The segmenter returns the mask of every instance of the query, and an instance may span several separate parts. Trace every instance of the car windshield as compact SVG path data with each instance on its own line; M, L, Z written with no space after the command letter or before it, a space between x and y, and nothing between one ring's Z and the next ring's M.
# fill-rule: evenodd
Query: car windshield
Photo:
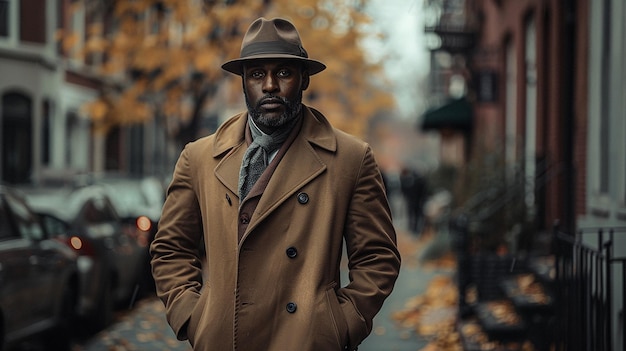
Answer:
M26 195L27 202L35 212L53 215L65 221L70 223L80 218L82 218L89 223L97 223L115 220L115 214L111 213L111 209L101 191L95 188L31 188L23 191Z
M26 198L28 203L36 212L52 214L66 221L71 221L77 214L80 208L80 204L76 201L71 201L71 190L63 188L51 189L28 189L26 192ZM62 209L58 204L63 204Z
M112 198L114 202L118 203L119 205L125 209L128 209L134 207L140 207L151 206L147 198L143 193L141 189L137 185L125 184L119 184L112 187L112 191L116 194Z
M156 180L148 179L127 179L125 180L109 180L101 182L109 189L110 198L119 212L127 215L139 211L144 211L152 209L159 211L162 204L163 190Z

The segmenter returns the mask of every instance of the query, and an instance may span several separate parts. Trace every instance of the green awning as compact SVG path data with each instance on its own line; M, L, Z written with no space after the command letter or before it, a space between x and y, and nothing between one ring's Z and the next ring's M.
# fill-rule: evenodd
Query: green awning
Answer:
M421 125L421 130L425 131L428 130L453 129L466 131L472 128L473 111L471 103L464 97L457 99L453 99L441 106L427 110L422 116Z

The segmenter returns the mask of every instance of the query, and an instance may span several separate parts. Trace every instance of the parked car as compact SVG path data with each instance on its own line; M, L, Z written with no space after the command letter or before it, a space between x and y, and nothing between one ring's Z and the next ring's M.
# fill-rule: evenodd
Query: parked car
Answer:
M78 187L35 187L23 189L28 202L40 217L47 231L52 235L68 243L78 253L78 265L80 281L80 302L78 308L78 315L87 322L89 329L98 330L107 326L113 320L113 312L117 306L128 306L135 293L142 267L144 248L135 238L124 231L122 223L108 196L102 188L97 186Z
M32 341L38 337L44 337L48 350L69 350L77 302L78 287L78 277L77 256L65 243L49 237L36 214L34 214L21 196L14 189L0 185L0 350L4 350L24 342Z
M151 177L131 178L133 177L114 177L110 176L96 179L95 183L103 186L111 198L114 206L123 220L144 232L150 233L152 237L156 233L157 227L165 197L165 192L161 183L157 178Z
M116 210L123 222L127 234L136 238L145 248L144 266L140 280L140 292L146 294L154 292L154 283L151 272L149 246L156 233L165 197L165 191L161 182L156 177L142 177L138 178L108 175L95 178L94 183L102 186L109 195Z

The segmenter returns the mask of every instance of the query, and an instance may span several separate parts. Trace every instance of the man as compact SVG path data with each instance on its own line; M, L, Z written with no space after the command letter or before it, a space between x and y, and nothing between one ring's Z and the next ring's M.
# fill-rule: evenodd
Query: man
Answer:
M408 218L408 227L411 232L416 235L420 235L423 228L423 207L426 190L426 183L424 178L417 170L406 167L403 167L400 176L401 189L405 202Z
M240 58L226 62L221 68L241 76L248 111L228 120L212 135L188 144L182 152L175 168L156 237L151 246L152 266L158 295L165 304L168 321L179 339L188 339L194 350L330 351L335 350L354 350L371 331L373 318L394 286L401 265L395 235L380 173L369 145L333 128L321 113L302 104L302 94L309 84L309 77L326 69L323 63L308 58L295 27L286 20L260 18L251 24L243 39ZM343 287L340 281L340 266L344 239L346 243L350 281ZM199 253L201 244L206 253L204 263Z

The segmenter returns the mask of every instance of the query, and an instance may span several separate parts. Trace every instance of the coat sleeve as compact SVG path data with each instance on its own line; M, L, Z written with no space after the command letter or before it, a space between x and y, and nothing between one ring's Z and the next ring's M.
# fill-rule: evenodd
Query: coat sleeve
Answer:
M163 208L158 231L150 247L152 271L155 282L158 297L162 300L166 308L166 315L169 323L179 339L183 340L187 338L186 327L192 312L199 298L202 284L202 267L199 249L201 245L202 229L202 222L200 209L193 185L192 173L189 162L189 148L185 147L176 164L172 180L168 188L166 199Z
M371 331L373 318L379 311L384 301L392 291L399 272L401 259L397 247L396 234L392 222L391 213L387 199L380 171L375 161L371 148L368 146L365 151L360 170L357 176L351 202L348 211L344 235L347 247L349 275L349 284L338 291L338 297L341 303L348 326L349 350L355 349Z

